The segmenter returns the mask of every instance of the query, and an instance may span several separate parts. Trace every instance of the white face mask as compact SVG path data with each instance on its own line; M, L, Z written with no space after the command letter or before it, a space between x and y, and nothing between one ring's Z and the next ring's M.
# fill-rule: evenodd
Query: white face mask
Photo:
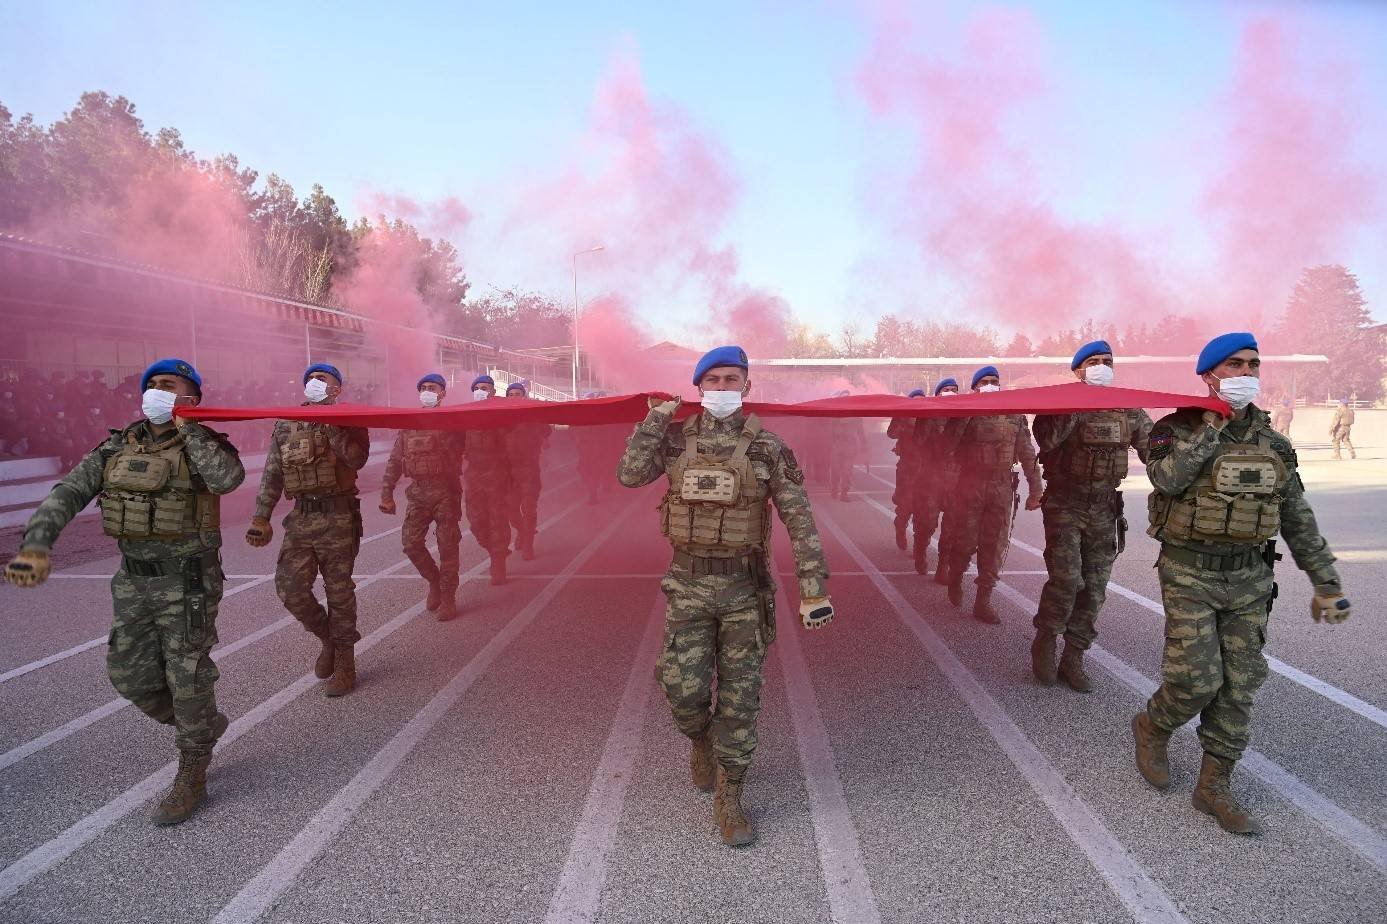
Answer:
M174 393L152 388L144 392L142 398L142 410L145 417L153 424L163 424L169 422L172 418L177 397Z
M489 397L489 393L484 389L479 388L472 391L472 396L474 401L478 401L485 400Z
M419 394L419 399L422 406L426 408L432 408L438 405L440 397L437 393L430 391L421 391Z
M946 390L938 393L935 397L949 397L956 396L958 393L955 391L950 390Z
M1105 364L1100 364L1084 368L1084 379L1087 384L1101 386L1110 386L1114 379L1114 371L1112 367Z
M986 384L979 387L979 392L986 393L998 392L1002 390L1000 384Z
M311 379L305 384L304 391L305 396L310 402L319 403L326 399L328 394L328 387L326 383L320 379Z
M701 402L704 410L716 418L723 419L728 417L740 409L742 405L742 395L740 391L729 390L725 391L715 390L702 393Z
M1235 410L1241 410L1250 404L1258 397L1260 390L1260 378L1253 376L1235 376L1219 380L1219 395L1224 400Z

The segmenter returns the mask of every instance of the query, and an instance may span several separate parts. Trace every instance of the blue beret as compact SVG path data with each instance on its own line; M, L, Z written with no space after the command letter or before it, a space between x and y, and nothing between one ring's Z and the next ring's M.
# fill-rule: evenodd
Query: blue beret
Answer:
M495 384L494 380L489 374L480 374L472 382L470 388L474 391L480 384L491 384L494 389Z
M1113 350L1105 340L1095 340L1082 346L1076 351L1071 364L1071 370L1077 370L1082 363L1092 356L1099 354L1112 354Z
M313 373L318 372L323 372L336 378L339 384L344 383L344 378L338 369L334 366L324 363L316 363L309 366L304 373L303 382L306 384Z
M150 379L157 375L169 374L181 377L191 382L196 387L200 396L202 385L202 379L192 365L183 360L176 358L164 358L157 360L146 369L141 380L141 391L146 390Z
M971 382L970 388L977 389L979 380L988 376L996 376L1000 381L1000 374L997 368L991 365L987 365L978 369L973 375Z
M907 394L907 398L915 398L925 396L925 391L920 388L916 388L912 390Z
M958 388L958 382L952 377L947 377L940 380L935 387L934 392L936 396L946 387L951 386L956 389Z
M507 393L513 390L520 390L528 395L529 385L529 381L524 379L519 379L508 384L506 389Z
M708 371L714 368L728 366L738 367L749 372L749 363L746 353L740 346L728 345L715 348L704 355L696 365L692 383L697 386Z
M1254 336L1249 332L1233 332L1218 336L1207 344L1199 354L1196 366L1196 374L1201 375L1215 368L1235 353L1244 349L1259 350Z
M438 385L446 391L447 387L447 381L440 373L428 373L421 378L416 385L416 390L421 389L424 384L432 382Z

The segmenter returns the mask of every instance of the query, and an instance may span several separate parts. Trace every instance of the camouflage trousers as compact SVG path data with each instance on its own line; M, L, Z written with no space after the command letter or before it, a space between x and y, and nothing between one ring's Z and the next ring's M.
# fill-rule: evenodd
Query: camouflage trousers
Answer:
M454 481L442 483L414 480L406 490L407 505L401 531L403 551L426 581L437 584L445 597L456 591L459 583L462 505L461 486ZM427 535L431 524L435 525L439 557L436 563L427 548Z
M656 669L656 678L664 691L679 730L694 739L711 727L714 751L722 765L731 769L750 765L757 741L756 727L762 683L762 668L766 647L756 585L750 575L694 575L673 565L660 584L668 600L663 650Z
M1249 743L1252 699L1267 677L1268 669L1263 652L1273 580L1272 570L1259 560L1249 567L1233 571L1208 571L1161 557L1157 565L1166 617L1161 686L1148 702L1147 711L1154 726L1170 732L1199 715L1201 722L1198 733L1204 751L1232 760L1240 759Z
M154 720L175 726L178 750L191 753L210 753L214 743L212 725L217 712L214 687L220 673L209 654L217 639L215 621L225 579L219 565L208 567L203 577L204 605L201 627L189 618L185 577L178 575L151 577L133 576L121 569L111 581L115 617L108 641L107 673L117 692Z
M509 503L510 484L509 473L503 469L496 471L488 469L483 472L469 471L465 483L466 515L473 536L482 548L491 554L505 554L509 551L511 535L509 517Z
M1341 454L1341 447L1346 447L1353 455L1356 451L1351 441L1351 427L1345 427L1334 430L1331 436L1333 451L1336 456Z
M1048 576L1040 596L1038 611L1033 621L1034 626L1065 637L1066 642L1084 650L1089 649L1096 637L1096 619L1105 601L1107 587L1116 555L1116 536L1117 528L1114 492L1100 491L1074 499L1056 496L1052 488L1043 497L1042 511L1046 539L1044 555Z
M951 574L963 574L976 551L978 573L975 583L980 587L991 588L997 583L1002 563L1006 556L1014 507L1014 489L1010 471L974 479L961 477L944 514L944 533L949 538L948 561Z
M509 495L510 507L508 515L509 523L520 540L533 539L537 528L537 506L542 487L540 466L536 464L512 464Z
M829 487L831 495L836 496L849 492L852 488L852 476L854 464L854 459L853 455L837 452L831 452L828 461Z
M897 461L894 487L891 499L895 510L894 524L899 528L908 524L915 512L918 475L918 467L914 461L901 458Z
M358 641L356 585L352 576L361 536L361 520L359 512L324 513L293 510L283 520L284 537L277 563L275 578L276 592L288 610L315 636L341 644L354 644ZM323 578L327 608L319 602L312 589L319 573Z
M940 560L947 560L950 553L949 539L951 535L947 530L939 529L942 519L946 518L946 512L952 492L956 489L956 479L943 467L923 467L917 472L913 481L912 514L914 543L916 547L928 546L936 530L940 531Z

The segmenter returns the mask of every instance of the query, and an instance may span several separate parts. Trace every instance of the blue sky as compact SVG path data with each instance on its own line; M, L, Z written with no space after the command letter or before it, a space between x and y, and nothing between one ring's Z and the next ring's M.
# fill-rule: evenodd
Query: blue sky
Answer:
M0 99L13 111L52 121L89 88L130 96L149 127L176 126L199 155L235 152L245 165L287 177L301 193L320 181L350 214L362 190L376 189L426 199L453 194L472 206L483 224L497 185L573 146L584 133L595 86L619 51L635 50L651 97L684 110L701 132L721 146L739 186L738 202L720 237L738 249L745 281L784 295L798 316L828 330L890 308L924 271L900 266L893 228L871 208L872 185L901 165L907 138L898 128L870 117L852 85L868 39L867 18L851 4L449 3L22 3L0 2L0 33L7 37L0 65ZM1387 140L1387 3L1242 4L1138 3L1030 3L1045 36L1052 84L1039 120L1052 116L1047 143L1034 152L1038 186L1062 215L1152 230L1198 246L1199 231L1182 207L1196 192L1179 169L1163 169L1163 145L1212 104L1229 77L1239 26L1248 15L1269 9L1295 12L1312 40L1334 46L1364 67L1363 155L1379 163ZM500 254L462 240L470 276L477 284L524 285L561 294L568 288L567 254ZM1387 317L1387 235L1381 223L1363 228L1342 258L1357 273L1378 318ZM957 37L945 24L924 40L945 50ZM960 22L976 4L956 4L945 18ZM878 278L889 253L892 279Z

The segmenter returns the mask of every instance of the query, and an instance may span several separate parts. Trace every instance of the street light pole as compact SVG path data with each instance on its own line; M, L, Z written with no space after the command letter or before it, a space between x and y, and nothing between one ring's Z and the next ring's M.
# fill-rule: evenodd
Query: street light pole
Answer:
M604 250L604 245L597 245L587 250L572 254L574 289L573 345L572 368L572 395L575 400L578 396L578 380L580 360L579 353L579 321L580 307L578 287L577 257L582 255L600 252Z

